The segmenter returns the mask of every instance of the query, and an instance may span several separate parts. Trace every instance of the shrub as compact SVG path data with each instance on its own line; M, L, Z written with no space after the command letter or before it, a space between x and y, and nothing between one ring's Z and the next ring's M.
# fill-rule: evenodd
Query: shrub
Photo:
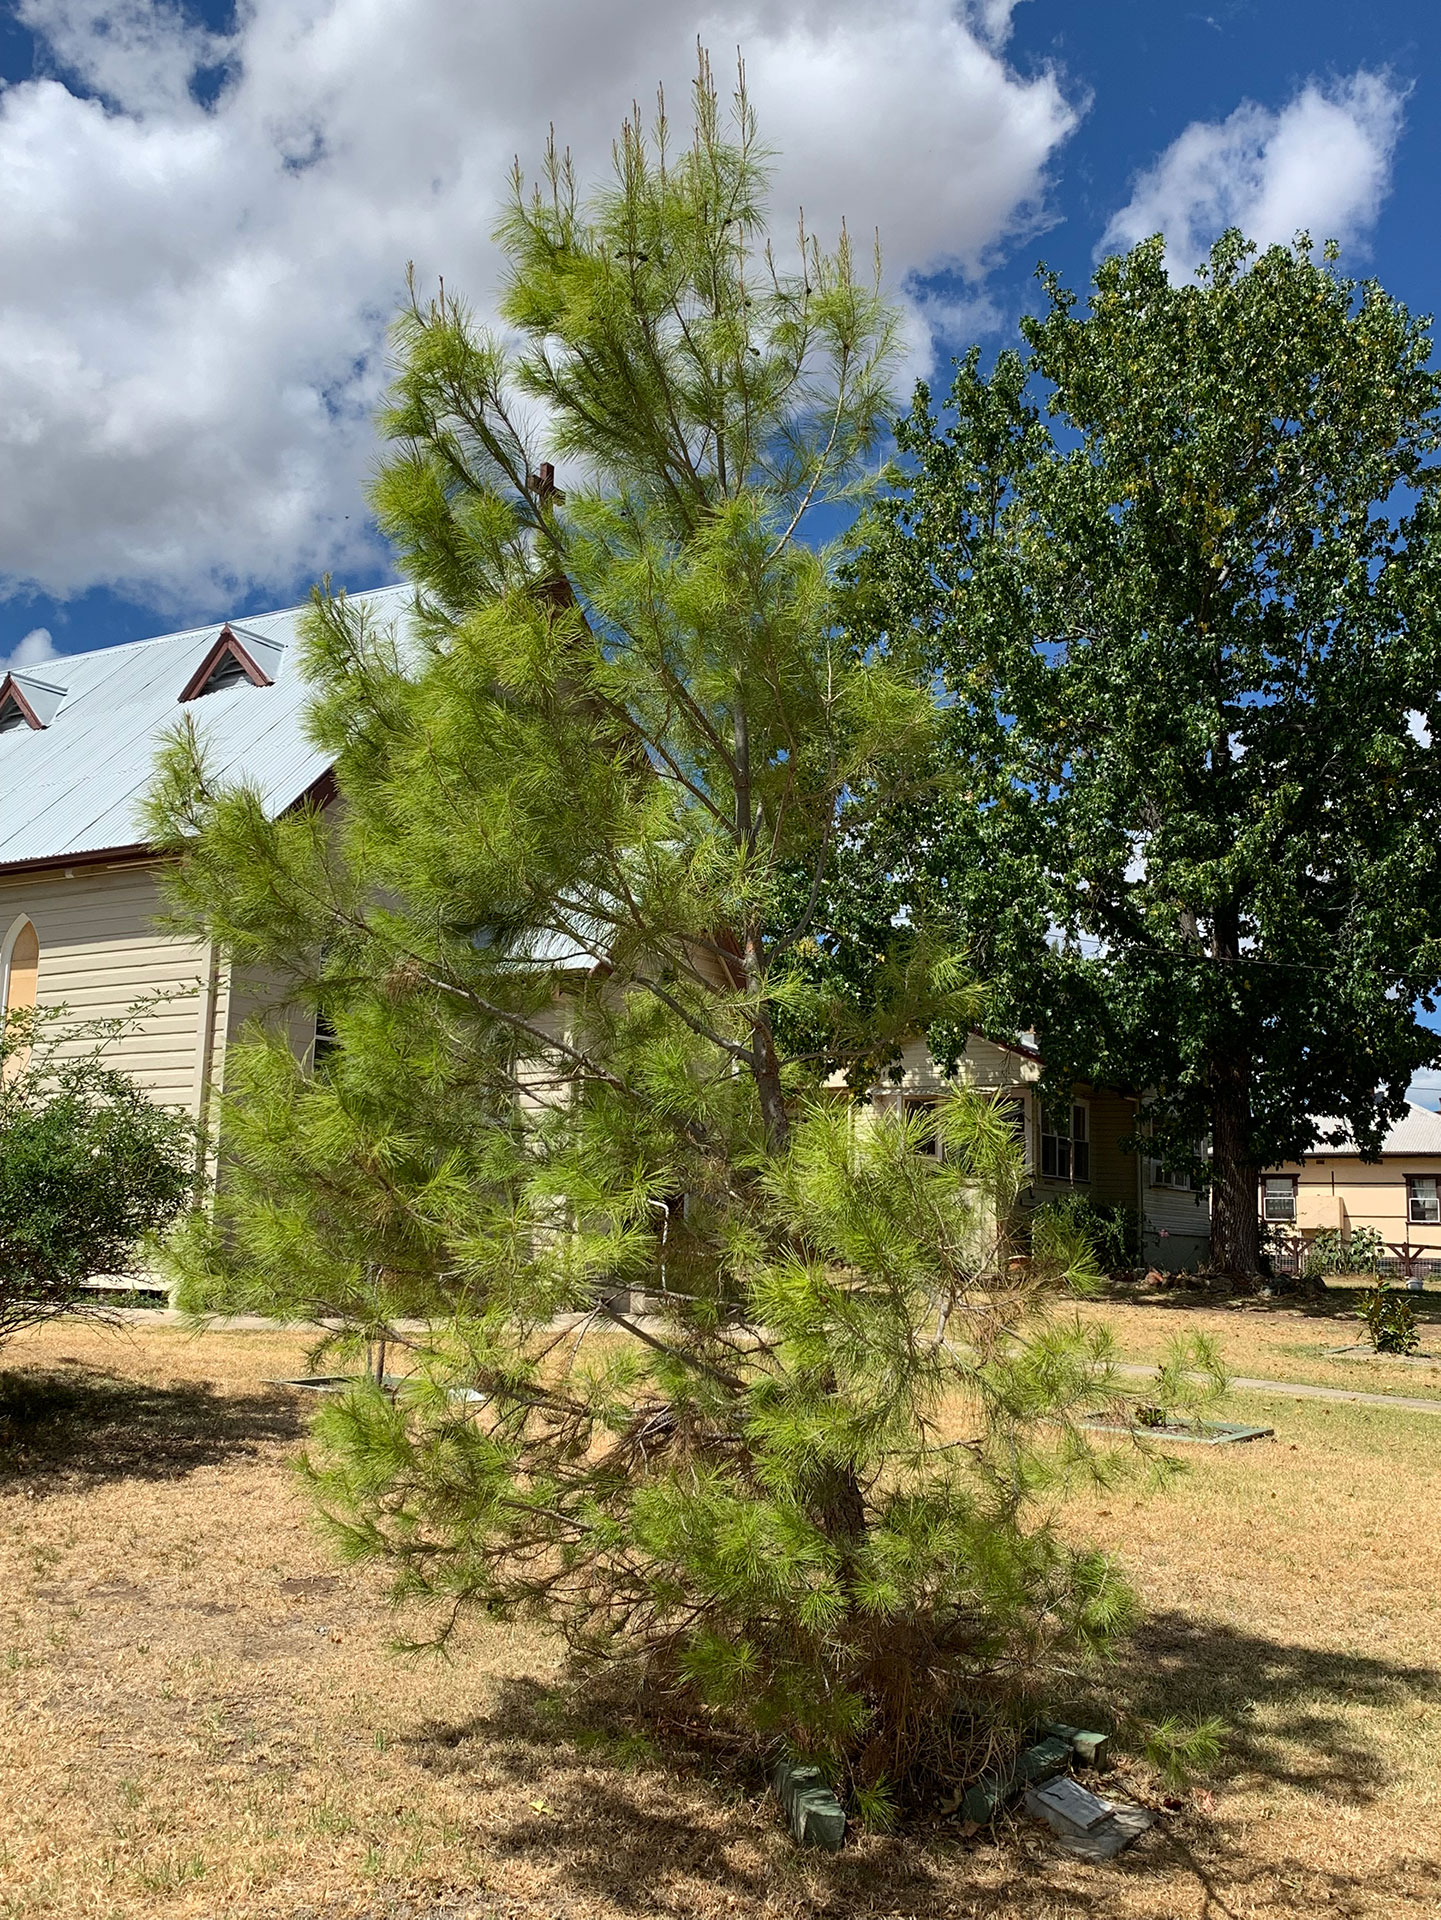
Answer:
M1046 1204L1036 1212L1066 1221L1086 1239L1101 1270L1108 1272L1136 1266L1141 1259L1139 1219L1136 1209L1117 1203L1098 1202L1087 1195L1075 1194Z
M1380 1280L1364 1294L1356 1312L1365 1324L1375 1350L1379 1353L1410 1354L1419 1347L1420 1339L1414 1308L1405 1295L1393 1291L1385 1281Z
M191 1196L195 1136L188 1122L157 1106L128 1077L103 1062L108 1030L67 1024L62 1014L12 1014L0 1039L0 1338L65 1313L104 1310L83 1283L98 1277L123 1277L134 1271L143 1239L170 1224Z
M1308 1274L1323 1276L1353 1273L1375 1272L1385 1252L1385 1245L1380 1231L1367 1226L1357 1226L1346 1236L1334 1228L1317 1233L1307 1246L1304 1268Z

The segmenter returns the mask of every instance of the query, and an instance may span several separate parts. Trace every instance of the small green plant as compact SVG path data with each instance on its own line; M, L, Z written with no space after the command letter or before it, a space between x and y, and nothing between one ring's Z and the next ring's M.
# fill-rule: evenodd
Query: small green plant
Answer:
M877 1832L892 1832L899 1823L899 1808L894 1794L888 1782L883 1778L872 1785L854 1784L851 1794L852 1809L856 1820L865 1829Z
M1194 1773L1206 1771L1215 1765L1221 1755L1226 1729L1225 1723L1217 1717L1186 1719L1172 1714L1145 1730L1143 1748L1147 1760L1158 1770L1169 1787L1176 1789L1186 1786Z
M1378 1280L1375 1286L1364 1292L1356 1314L1364 1323L1373 1346L1378 1353L1407 1355L1416 1351L1421 1343L1414 1309L1407 1297L1392 1290L1386 1281Z
M1141 1260L1139 1218L1135 1209L1120 1204L1095 1201L1086 1195L1076 1194L1038 1208L1035 1216L1062 1220L1070 1229L1079 1231L1090 1244L1098 1267L1104 1272L1137 1266Z
M1357 1226L1347 1236L1335 1229L1328 1229L1316 1234L1307 1247L1305 1265L1306 1274L1322 1276L1356 1273L1376 1273L1379 1261L1386 1250L1380 1230L1366 1226Z
M1133 1412L1137 1425L1148 1428L1160 1428L1165 1426L1167 1418L1165 1407L1150 1404L1138 1404Z

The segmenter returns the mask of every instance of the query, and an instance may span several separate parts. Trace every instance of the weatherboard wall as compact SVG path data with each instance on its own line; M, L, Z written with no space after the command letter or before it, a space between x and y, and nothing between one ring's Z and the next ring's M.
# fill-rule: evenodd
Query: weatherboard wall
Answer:
M124 1028L107 1048L107 1058L132 1076L156 1101L194 1115L198 1111L200 1043L211 957L206 945L159 930L155 922L163 908L158 885L159 861L132 861L0 876L0 938L21 914L33 921L39 941L37 1004L42 1009L65 1009L67 1027L122 1019ZM219 1032L228 1014L228 975L220 968L213 1006ZM95 1044L80 1031L66 1044L75 1049Z

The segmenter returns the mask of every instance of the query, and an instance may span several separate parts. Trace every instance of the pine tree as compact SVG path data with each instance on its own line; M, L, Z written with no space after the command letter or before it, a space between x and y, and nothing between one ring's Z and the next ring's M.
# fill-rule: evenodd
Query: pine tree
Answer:
M882 419L893 317L842 241L828 254L805 233L783 259L763 242L764 160L742 91L730 131L703 65L689 146L626 125L611 181L582 199L567 158L552 152L538 193L517 180L503 228L505 342L481 332L450 294L403 313L376 508L416 587L414 624L397 636L342 598L318 598L306 642L315 736L335 753L339 806L268 821L256 796L211 782L191 734L170 746L152 804L154 830L178 855L174 910L323 1012L335 1036L313 1074L262 1032L232 1055L218 1208L179 1244L188 1304L336 1316L348 1335L409 1355L404 1389L359 1386L319 1418L310 1474L343 1550L392 1565L398 1598L434 1605L440 1630L467 1608L555 1622L579 1651L633 1660L653 1702L678 1695L827 1762L880 1804L914 1780L958 1707L991 1707L1125 1624L1132 1601L1107 1560L1064 1541L1051 1510L1070 1473L1096 1470L1071 1416L1110 1385L1108 1344L1047 1305L1088 1278L1086 1250L1061 1222L1017 1227L1021 1161L998 1111L974 1097L909 1123L883 1120L859 1097L927 1020L974 1018L975 998L938 928L892 914L862 970L816 964L845 941L823 918L832 859L930 760L938 718L929 682L835 629L831 556L799 536L856 484Z

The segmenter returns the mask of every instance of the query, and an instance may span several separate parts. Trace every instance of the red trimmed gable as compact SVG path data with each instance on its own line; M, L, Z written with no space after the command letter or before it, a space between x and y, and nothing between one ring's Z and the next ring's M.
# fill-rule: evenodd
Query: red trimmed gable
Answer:
M183 704L218 689L211 685L219 676L223 676L224 684L233 684L235 679L234 669L254 686L271 686L273 681L256 662L227 623L178 698Z
M32 730L42 730L45 724L38 716L12 673L7 673L0 683L0 731L5 731L15 724L12 716L18 712L24 724Z

